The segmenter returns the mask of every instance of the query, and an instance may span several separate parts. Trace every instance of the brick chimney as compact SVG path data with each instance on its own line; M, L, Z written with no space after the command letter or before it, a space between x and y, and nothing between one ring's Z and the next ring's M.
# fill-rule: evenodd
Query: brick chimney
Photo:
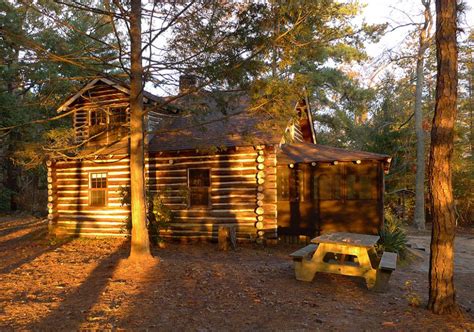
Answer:
M197 87L197 80L196 76L189 74L184 74L179 77L179 93L182 94L187 93L191 90Z

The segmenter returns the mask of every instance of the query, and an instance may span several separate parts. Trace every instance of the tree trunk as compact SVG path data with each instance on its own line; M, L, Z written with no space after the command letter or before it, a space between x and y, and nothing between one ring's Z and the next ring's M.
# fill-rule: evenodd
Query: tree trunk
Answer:
M132 224L131 245L130 260L151 257L148 233L146 222L146 197L144 173L144 138L143 127L144 123L143 119L144 115L143 108L143 94L141 44L141 0L131 0L130 25L131 57L130 90L130 166L131 188L131 210Z
M425 175L425 147L424 140L425 138L423 126L422 95L424 80L424 76L423 72L424 66L424 54L429 45L429 32L431 25L432 18L430 8L431 0L421 0L425 8L424 13L425 19L424 24L420 32L420 42L417 57L416 75L415 110L415 129L417 141L416 175L415 192L415 208L414 223L418 230L425 230L425 193L424 189Z
M435 110L431 135L431 144L429 165L430 177L429 182L430 188L433 224L432 231L429 280L430 284L428 308L435 313L442 314L452 313L459 311L455 302L455 292L453 280L454 266L454 252L455 220L451 173L451 162L453 150L453 130L456 113L457 91L457 55L456 32L456 0L436 0L436 35L437 57L437 78Z

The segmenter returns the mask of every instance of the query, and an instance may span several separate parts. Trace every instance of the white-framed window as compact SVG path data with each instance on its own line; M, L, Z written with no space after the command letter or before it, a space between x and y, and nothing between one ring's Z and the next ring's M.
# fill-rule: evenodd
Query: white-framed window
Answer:
M100 173L90 173L89 180L89 205L96 207L103 207L107 206L107 173L104 172Z

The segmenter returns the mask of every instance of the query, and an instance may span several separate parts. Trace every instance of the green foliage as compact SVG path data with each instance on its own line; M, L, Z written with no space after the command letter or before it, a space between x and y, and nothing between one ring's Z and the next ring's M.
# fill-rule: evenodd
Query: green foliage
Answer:
M163 195L160 193L152 194L147 190L146 196L147 198L147 207L148 211L147 216L147 224L149 239L151 244L156 245L163 241L160 235L160 230L168 228L170 223L174 221L174 217L171 209L164 204ZM124 206L130 206L131 202L130 189L129 187L120 187L121 205ZM123 231L131 235L132 225L131 217L128 217L124 223Z
M402 260L405 257L407 248L407 237L405 232L402 227L402 222L390 212L386 212L384 225L379 234L380 238L378 245L378 249L382 251L396 252Z
M411 280L407 280L404 285L404 290L405 292L404 296L410 306L417 307L421 306L421 300L422 302L421 296L415 290L414 284Z
M11 207L11 196L14 192L11 190L0 185L0 211L9 211Z

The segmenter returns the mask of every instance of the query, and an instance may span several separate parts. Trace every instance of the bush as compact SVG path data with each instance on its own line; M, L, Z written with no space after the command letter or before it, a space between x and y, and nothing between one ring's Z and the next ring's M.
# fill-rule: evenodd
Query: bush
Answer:
M394 252L398 254L400 258L404 258L406 256L407 244L407 237L405 232L402 227L402 223L401 220L394 216L392 213L386 212L385 215L385 220L383 228L379 231L380 239L378 245L378 249L381 251L385 251Z
M166 206L163 201L162 195L158 194L152 195L147 191L146 195L147 197L147 225L150 243L157 246L162 240L159 234L160 229L166 229L173 220L173 215L171 209ZM130 206L130 187L121 187L120 190L122 201L121 202L122 206ZM125 222L123 231L125 231L129 234L131 234L132 226L132 222L131 217L128 217Z
M14 192L6 187L0 186L0 211L10 211L11 209L11 196Z

